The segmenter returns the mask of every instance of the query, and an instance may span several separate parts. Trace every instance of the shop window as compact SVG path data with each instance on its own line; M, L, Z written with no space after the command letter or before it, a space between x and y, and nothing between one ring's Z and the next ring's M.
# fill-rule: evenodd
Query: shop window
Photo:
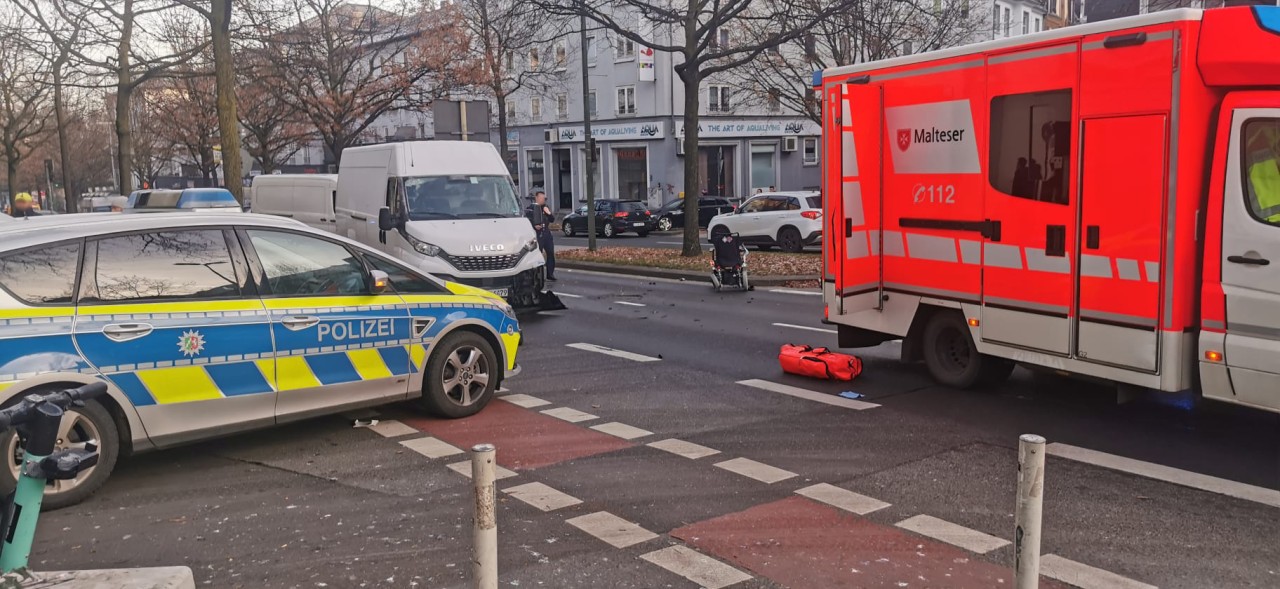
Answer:
M774 187L776 180L776 171L775 146L771 144L751 146L750 168L752 187L757 188Z
M648 177L647 160L647 149L642 147L613 148L616 159L617 192L619 198L624 199L645 200L647 196Z
M534 148L526 151L526 158L528 170L528 180L527 192L530 196L534 192L540 190L545 190L546 186L545 182L544 155L542 148Z
M803 164L806 166L813 166L818 164L818 139L815 137L807 137L803 139Z
M1071 107L1072 95L1069 89L1009 95L995 97L991 102L989 160L989 179L992 186L1003 193L1017 197L1059 204L1068 204L1068 179L1070 174L1071 122Z

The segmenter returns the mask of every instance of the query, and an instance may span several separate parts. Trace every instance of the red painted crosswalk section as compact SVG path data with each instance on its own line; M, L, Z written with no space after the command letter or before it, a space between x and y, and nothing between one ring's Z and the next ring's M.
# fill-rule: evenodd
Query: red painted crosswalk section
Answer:
M417 417L402 419L404 423L462 449L467 449L479 443L493 443L498 448L497 460L502 466L516 470L533 469L585 457L632 447L633 443L499 400L494 400L483 411L472 417L454 420Z
M946 588L951 589L989 589L1014 586L1012 569L991 563L959 548L918 536L800 497L792 497L672 530L671 535L699 550L791 588L862 589ZM1059 588L1064 585L1042 578L1041 588Z

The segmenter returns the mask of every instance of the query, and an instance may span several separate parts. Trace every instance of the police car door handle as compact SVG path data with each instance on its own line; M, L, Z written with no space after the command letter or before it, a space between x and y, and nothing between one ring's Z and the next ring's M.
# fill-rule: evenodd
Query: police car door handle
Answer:
M121 342L127 341L143 337L153 331L153 326L145 323L128 323L124 324L109 324L103 328L103 334L108 338L114 341Z
M282 325L287 329L292 330L302 330L314 326L319 322L319 318L312 316L290 316L281 320Z

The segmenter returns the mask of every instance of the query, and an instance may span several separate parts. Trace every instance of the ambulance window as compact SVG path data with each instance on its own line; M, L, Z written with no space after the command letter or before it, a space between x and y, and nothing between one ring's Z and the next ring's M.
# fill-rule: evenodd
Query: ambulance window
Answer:
M363 266L347 248L339 244L309 236L287 232L250 230L247 234L260 261L270 289L270 294L276 296L319 296L368 294Z
M1072 94L1070 89L998 96L991 101L989 156L989 181L994 188L1007 195L1039 201L1065 205L1069 203L1068 184L1071 161L1071 110Z
M375 256L366 254L365 257L372 268L386 273L395 292L401 294L432 294L444 292L436 283L414 272L399 265Z
M84 286L82 300L111 301L215 299L239 297L240 292L229 250L222 231L215 229L159 232L108 237L97 241L97 254L92 283Z
M1280 226L1280 119L1251 119L1244 124L1242 135L1243 144L1242 157L1243 175L1247 207L1253 217L1263 223Z
M71 304L73 297L80 247L77 242L63 245L16 252L0 257L0 284L12 295L29 304Z

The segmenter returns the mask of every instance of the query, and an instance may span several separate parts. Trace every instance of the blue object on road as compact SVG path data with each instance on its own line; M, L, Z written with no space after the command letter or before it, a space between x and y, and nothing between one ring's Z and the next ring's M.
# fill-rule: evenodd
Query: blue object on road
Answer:
M865 396L864 395L851 391L845 391L841 393L840 392L839 396L844 398L851 399L859 399Z

